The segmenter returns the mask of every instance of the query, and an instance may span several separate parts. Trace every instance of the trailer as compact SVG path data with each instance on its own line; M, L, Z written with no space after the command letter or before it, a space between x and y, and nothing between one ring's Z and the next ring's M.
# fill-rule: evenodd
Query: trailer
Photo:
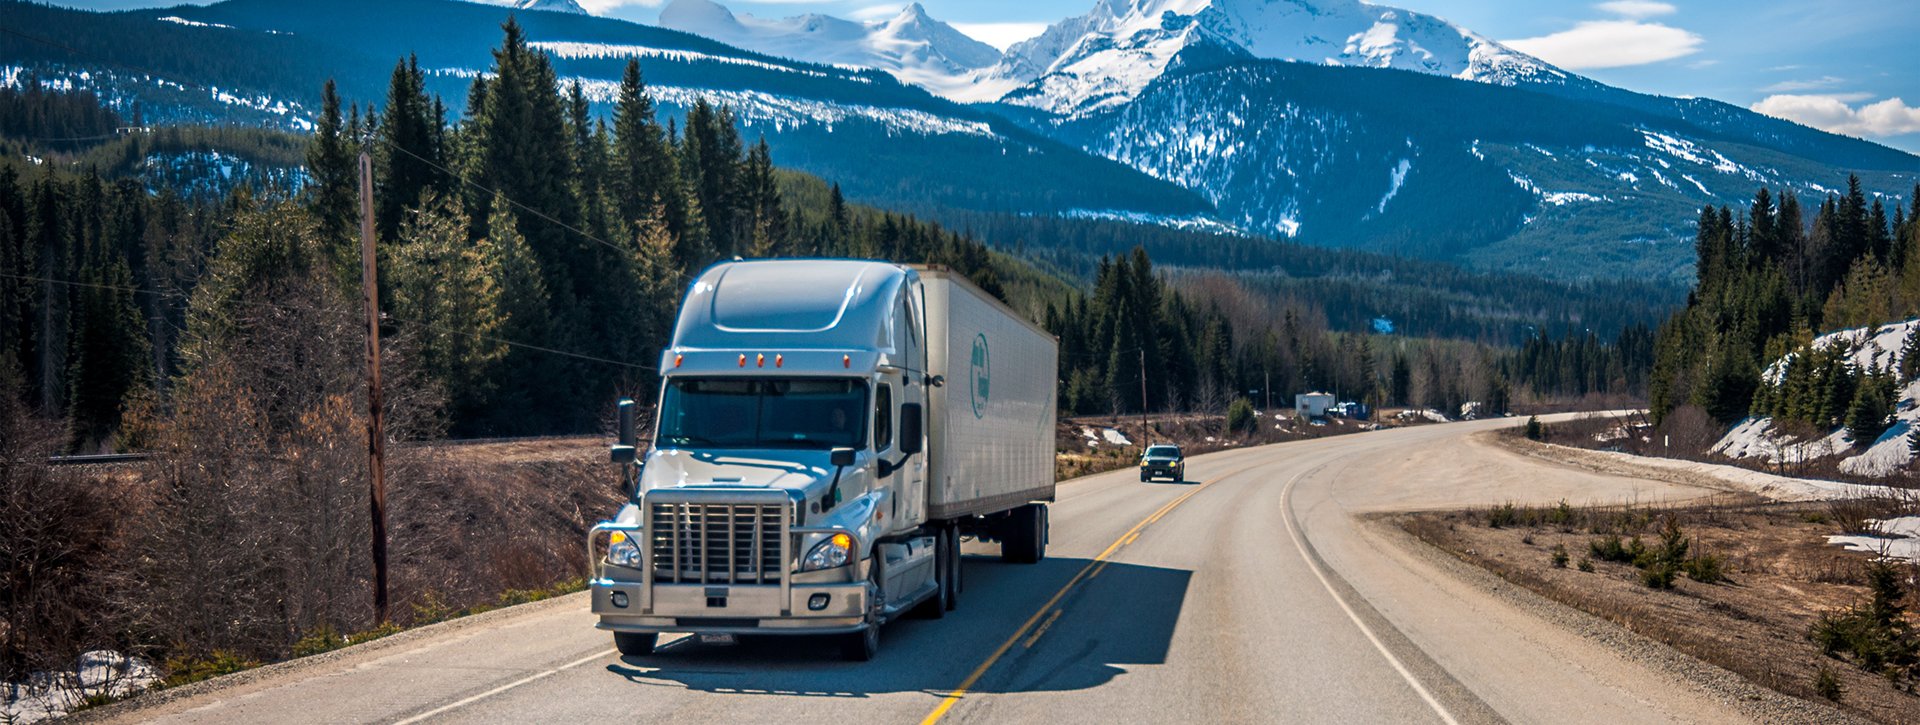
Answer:
M615 518L589 531L591 609L625 656L649 655L662 632L689 632L706 641L725 641L742 634L835 635L850 660L873 658L882 625L912 611L936 619L957 605L962 583L961 538L1000 543L1003 560L1030 563L1044 559L1047 535L1046 503L1054 500L1053 445L1057 344L1051 335L949 269L861 260L730 261L708 268L692 283L680 310L671 346L663 352L655 438L642 457L635 439L632 401L623 401L615 462L630 463L630 499Z

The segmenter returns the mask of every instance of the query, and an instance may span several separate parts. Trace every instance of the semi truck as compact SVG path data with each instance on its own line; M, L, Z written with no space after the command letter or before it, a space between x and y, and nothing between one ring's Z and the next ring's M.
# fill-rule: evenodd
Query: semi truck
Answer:
M844 657L863 662L876 655L882 626L910 612L937 619L957 606L962 589L961 540L998 542L1003 561L1032 564L1044 558L1048 535L1047 503L1054 499L1056 339L948 268L852 260L737 260L711 266L691 283L660 365L662 379L650 446L636 440L634 401L622 401L613 461L627 465L630 498L613 519L592 527L587 538L592 611L624 656L651 655L661 633L691 633L703 642L725 642L742 635L825 635L838 637Z

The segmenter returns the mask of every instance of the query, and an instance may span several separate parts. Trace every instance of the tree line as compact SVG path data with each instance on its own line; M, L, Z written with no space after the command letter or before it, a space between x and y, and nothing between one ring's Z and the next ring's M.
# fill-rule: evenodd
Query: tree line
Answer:
M1697 281L1685 308L1674 314L1657 332L1649 387L1653 417L1658 421L1683 405L1697 406L1724 425L1752 414L1773 416L1786 425L1802 424L1826 430L1845 424L1856 429L1855 441L1869 442L1888 426L1897 382L1912 374L1850 363L1854 348L1843 344L1820 351L1811 345L1817 334L1852 328L1878 329L1884 323L1920 316L1920 221L1897 200L1867 199L1856 176L1850 177L1846 193L1828 193L1808 217L1797 193L1759 189L1747 209L1704 207L1696 233Z
M12 166L0 172L0 375L42 414L71 419L76 449L106 445L130 398L144 391L163 397L170 380L191 371L195 334L211 334L215 320L272 295L259 287L286 275L264 260L305 247L234 234L253 213L291 214L303 223L282 230L311 239L321 274L340 300L359 297L358 153L373 156L377 250L386 333L406 336L424 382L436 388L448 429L457 434L523 434L595 429L606 406L621 395L648 395L658 351L666 344L680 291L699 268L730 257L849 256L947 264L996 294L1005 294L986 246L932 224L846 202L836 186L773 168L765 142L747 146L729 109L698 102L683 120L658 118L636 63L629 63L610 119L593 118L578 82L562 88L546 55L530 49L510 20L491 75L472 83L465 117L448 120L445 102L425 91L425 74L411 57L396 64L383 105L348 103L328 83L317 128L304 152L307 174L299 188L240 189L223 199L150 192L139 180L95 166L68 178L50 166L24 180ZM220 259L264 258L240 265L250 277L208 286Z

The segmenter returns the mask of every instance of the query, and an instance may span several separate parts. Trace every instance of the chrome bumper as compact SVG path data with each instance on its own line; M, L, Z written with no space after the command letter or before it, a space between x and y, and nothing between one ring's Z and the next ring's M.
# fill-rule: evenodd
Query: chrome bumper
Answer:
M857 631L866 626L870 602L860 556L868 548L855 532L820 528L792 528L790 507L779 524L781 570L777 582L738 584L727 581L685 582L657 581L652 538L643 526L604 522L591 528L587 535L592 612L600 618L598 629L626 632L687 632L753 634L824 634ZM799 546L805 535L843 533L855 537L855 561L839 569L808 573L795 582ZM647 492L639 508L647 517L654 503L767 504L762 500L740 500L738 491L669 490ZM621 531L635 540L643 556L638 568L606 565L599 544L602 534ZM826 595L825 607L810 610L809 603L816 595ZM678 571L678 563L663 559L671 570Z

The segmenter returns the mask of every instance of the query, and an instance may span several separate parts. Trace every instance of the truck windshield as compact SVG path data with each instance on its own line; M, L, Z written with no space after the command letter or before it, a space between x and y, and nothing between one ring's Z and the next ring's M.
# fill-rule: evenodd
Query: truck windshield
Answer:
M682 378L669 381L661 408L658 441L659 447L728 448L800 447L805 448L862 447L868 386L860 379L777 378Z

